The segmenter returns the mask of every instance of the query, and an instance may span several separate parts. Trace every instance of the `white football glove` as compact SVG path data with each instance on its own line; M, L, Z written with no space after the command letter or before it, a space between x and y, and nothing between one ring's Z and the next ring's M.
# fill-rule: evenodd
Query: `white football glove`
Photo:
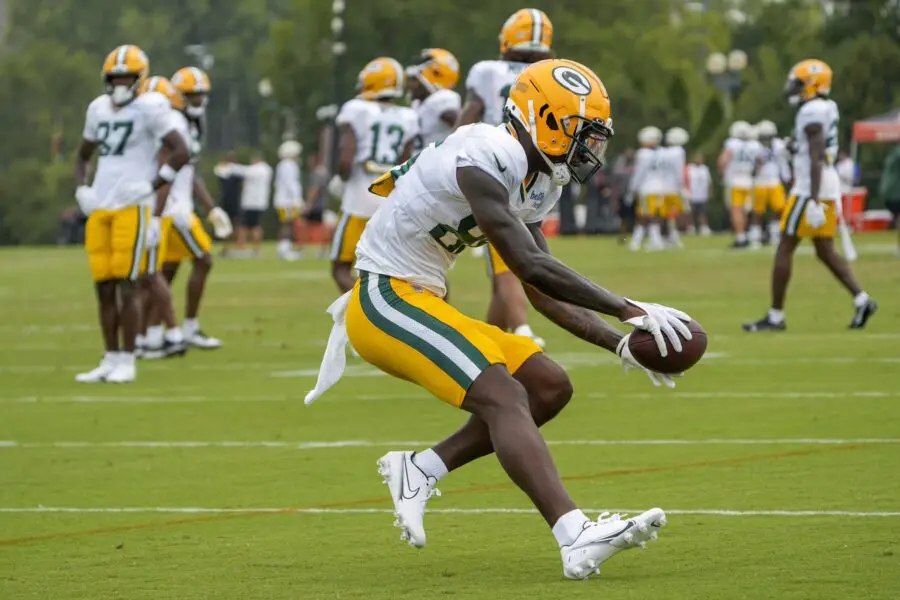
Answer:
M82 185L77 187L75 194L76 200L82 213L86 216L88 216L96 209L98 202L95 192L90 186Z
M341 176L334 175L327 185L327 190L330 195L335 198L341 198L343 195L345 184L344 180L339 177Z
M657 387L664 385L672 390L676 385L672 378L672 376L652 371L641 365L633 356L628 345L631 333L621 339L616 349L616 353L621 359L623 368L626 373L633 369L639 369L646 373L653 385Z
M148 199L155 193L152 184L148 181L132 181L121 184L116 192L116 194L121 203L125 205L132 205L139 204L143 201Z
M229 237L233 232L233 226L227 213L221 208L217 206L210 211L207 216L207 220L212 224L216 237L223 239Z
M152 216L148 225L145 238L146 244L148 248L158 248L161 238L161 219L157 216Z
M804 218L808 226L813 229L816 230L824 226L826 222L826 218L825 205L813 199L811 199L807 204L804 213Z
M638 329L649 332L653 336L662 357L666 357L668 353L665 341L667 337L676 352L682 352L681 336L687 340L692 339L692 334L686 324L692 320L690 316L683 312L676 309L653 303L642 303L625 298L626 302L644 311L645 315L630 318L624 322Z
M177 211L173 216L173 224L177 227L182 230L190 230L193 224L193 215L191 212Z

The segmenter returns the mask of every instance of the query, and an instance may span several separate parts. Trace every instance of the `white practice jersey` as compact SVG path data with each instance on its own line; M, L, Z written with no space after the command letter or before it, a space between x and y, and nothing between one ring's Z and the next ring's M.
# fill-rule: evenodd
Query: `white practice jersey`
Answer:
M357 269L392 276L422 287L442 296L446 293L445 275L464 248L484 245L489 241L478 228L470 207L457 182L457 168L475 166L500 182L508 192L511 209L526 223L540 222L557 203L561 190L547 175L539 174L525 184L528 173L527 158L521 145L503 126L497 127L484 124L474 124L460 128L439 145L431 145L402 168L406 171L396 179L396 187L384 201L382 207L368 223L357 247Z
M365 218L371 217L379 207L382 199L369 192L368 188L372 181L383 173L367 169L366 164L395 165L400 162L405 146L419 134L418 117L415 111L410 108L382 102L354 99L343 105L336 119L338 125L349 125L355 134L357 146L353 169L345 187L341 208L344 213Z
M657 148L658 160L664 175L665 183L664 195L680 195L685 186L684 180L686 157L684 148L679 146Z
M194 210L193 201L194 161L195 154L200 148L188 118L181 111L173 110L173 120L176 124L176 131L182 136L191 152L192 160L180 170L172 183L162 216L189 216Z
M469 71L466 82L466 88L474 93L482 100L484 107L482 122L493 125L497 125L503 122L504 114L504 108L512 86L520 73L530 65L526 63L498 60L487 60L476 63Z
M645 148L639 148L635 154L634 170L629 186L629 194L636 194L644 197L654 195L664 195L670 184L662 159L661 148Z
M697 203L706 202L709 200L710 188L712 181L710 170L706 164L696 164L692 163L687 166L687 182L689 194L689 201Z
M453 131L453 127L441 119L442 115L448 112L457 112L461 109L462 103L460 96L457 92L447 89L442 89L431 94L422 101L414 101L412 105L418 116L420 130L418 138L417 151L432 143L442 141Z
M760 187L772 187L780 184L782 179L783 169L783 158L785 151L783 147L784 143L781 139L775 138L768 143L760 143L757 156L758 166L754 184Z
M301 177L299 165L295 159L285 158L280 161L276 167L275 173L274 196L273 204L277 208L296 208L301 206L303 197L302 192Z
M805 129L811 124L821 124L826 143L826 162L822 169L819 200L837 200L841 197L840 180L834 166L838 151L838 133L839 111L836 103L830 99L816 98L802 104L798 110L795 121L794 136L797 150L793 162L794 184L792 194L800 197L809 195L811 190L810 171L809 142Z
M147 198L129 198L128 184L142 181L149 182L153 180L158 170L157 155L160 139L176 128L169 102L163 95L156 92L149 92L139 96L127 105L116 108L107 94L98 97L88 106L83 134L84 139L98 144L98 155L97 169L92 186L97 199L99 209L114 210L148 202Z
M725 150L731 153L730 159L725 170L725 185L732 189L752 189L754 183L753 178L757 157L761 148L759 142L754 140L741 140L734 138L729 138L725 143Z

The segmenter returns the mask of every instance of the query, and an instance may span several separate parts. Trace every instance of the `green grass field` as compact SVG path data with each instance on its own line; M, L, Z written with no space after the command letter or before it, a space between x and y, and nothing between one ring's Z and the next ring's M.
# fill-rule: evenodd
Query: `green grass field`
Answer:
M762 315L767 305L770 252L733 254L723 249L726 239L689 240L687 251L656 255L631 255L609 238L555 241L555 253L591 278L630 297L667 303L690 312L711 334L708 356L671 391L656 389L639 373L624 375L610 355L572 338L535 316L535 327L549 342L549 354L568 368L577 392L568 409L544 431L576 502L588 510L636 510L658 505L669 511L669 526L646 552L630 551L606 563L603 577L589 582L564 581L554 540L523 494L510 485L494 459L484 459L442 481L444 496L430 501L428 549L416 551L400 542L374 462L388 449L420 448L452 431L465 417L409 384L391 379L352 359L345 380L310 408L301 401L314 379L330 324L324 309L336 295L323 262L278 263L271 248L261 261L217 262L201 318L205 329L227 344L219 351L141 365L136 385L78 386L72 376L96 363L101 349L86 261L80 249L9 249L0 251L0 528L0 599L121 598L125 599L470 598L762 599L897 598L900 593L900 363L900 262L892 255L892 236L859 236L858 274L882 308L865 332L847 331L851 301L808 252L797 258L785 334L748 336L739 323ZM485 313L489 290L481 262L465 255L451 275L454 303L473 316Z

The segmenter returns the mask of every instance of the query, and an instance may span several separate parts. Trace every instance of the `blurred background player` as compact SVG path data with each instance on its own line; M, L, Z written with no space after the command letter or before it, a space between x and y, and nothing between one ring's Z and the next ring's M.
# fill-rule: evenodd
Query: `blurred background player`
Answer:
M707 212L708 202L712 194L713 188L711 173L701 153L695 153L687 167L687 192L691 208L690 210L693 222L693 230L698 234L704 236L710 236L712 232L709 226Z
M367 64L358 75L357 97L345 103L335 119L339 129L338 174L329 186L334 192L340 191L342 215L332 242L332 276L342 294L349 291L356 281L352 271L357 244L368 221L379 207L382 200L367 190L373 180L410 157L419 131L418 116L414 110L396 103L404 94L404 69L395 59L380 56Z
M771 214L768 229L769 243L777 245L779 239L780 219L784 208L785 194L781 179L782 175L781 158L784 154L783 141L777 137L777 127L772 121L764 120L755 126L759 138L757 149L757 163L754 181L751 221L748 238L751 248L760 248L763 240L763 227L767 211Z
M276 167L275 174L274 205L277 211L280 225L277 252L280 259L290 261L298 260L302 254L294 248L295 222L300 218L303 207L303 194L299 162L302 151L302 145L298 142L291 139L282 143L278 151L280 161Z
M172 83L183 96L185 108L178 117L186 122L191 136L191 161L184 185L179 191L181 197L173 221L163 272L170 284L174 279L181 263L189 258L192 262L192 271L187 284L186 303L182 330L186 340L191 346L202 349L215 349L221 347L221 341L204 333L200 326L199 311L207 280L212 267L212 241L195 211L195 203L199 202L206 212L206 217L218 238L227 238L233 231L231 220L224 210L216 205L206 188L198 165L202 151L204 117L211 85L206 73L195 67L185 67L173 74Z
M861 287L851 270L848 262L835 251L834 240L838 226L838 204L841 200L840 181L834 165L838 152L838 132L839 112L837 104L829 98L833 76L832 69L824 62L815 59L800 61L789 73L785 91L790 104L798 107L795 119L794 134L796 149L793 168L794 184L781 223L781 239L776 252L772 278L772 301L770 310L760 321L743 325L744 331L782 331L786 329L784 307L787 288L791 275L793 255L802 240L811 237L818 258L853 296L854 312L849 327L853 329L863 328L878 306Z
M664 196L666 188L666 175L660 159L659 145L663 137L662 130L653 126L648 126L638 131L638 141L640 146L635 155L634 171L629 186L628 196L632 202L637 202L637 221L629 247L633 251L639 251L646 236L648 240L647 251L659 251L665 248L661 232L661 221L665 214Z
M683 196L685 185L685 175L686 157L684 147L688 142L690 138L686 130L680 127L673 127L666 131L665 138L666 147L659 150L663 157L662 161L667 174L667 188L664 197L664 208L667 221L667 243L672 247L682 247L678 229L687 225L685 221L689 208L685 203Z
M718 160L718 168L726 190L726 201L730 211L731 223L734 234L733 248L744 248L748 246L746 217L752 199L753 181L756 160L751 139L755 134L752 126L745 121L736 121L730 127L729 134Z
M407 67L406 74L406 84L412 101L411 105L418 115L419 123L418 146L415 150L420 150L432 143L440 142L452 132L462 105L461 97L454 89L459 79L459 64L454 55L445 49L424 49L414 65Z
M231 168L238 161L235 151L228 151L217 163L214 167L214 174L218 181L219 187L219 205L232 223L238 222L240 217L240 199L242 191L243 178ZM222 246L221 256L225 257L229 254L233 240L233 235L225 239L220 239Z
M505 120L505 107L512 85L520 73L530 64L550 58L553 38L553 26L546 13L537 9L520 9L508 18L501 30L499 37L501 58L497 60L487 60L476 63L469 72L466 81L467 97L455 127L481 122L497 126ZM528 323L528 301L521 284L493 248L488 244L489 269L492 277L492 296L486 321L504 330L531 338L543 348L544 340L535 335Z
M151 216L149 205L154 192L169 185L189 159L188 147L176 130L169 101L158 93L139 94L140 88L149 71L149 60L137 46L123 45L109 54L102 67L102 77L106 92L91 102L87 110L82 140L77 151L75 167L76 198L81 210L87 217L85 245L97 294L100 322L106 352L98 367L75 377L78 382L130 382L136 378L135 345L140 320L136 284L142 272L146 258L145 244L158 245L161 232L160 216ZM99 154L96 173L91 187L87 185L88 166L95 152ZM160 144L169 150L169 160L160 167L157 163L157 150Z
M136 351L138 358L152 359L184 354L188 346L176 321L170 287L162 272L167 252L173 218L173 208L177 203L176 197L184 197L186 184L187 202L190 202L191 169L183 166L170 186L158 190L153 206L154 214L161 216L160 239L156 246L148 246L147 269L141 284L141 325L136 342ZM186 120L180 112L184 107L184 99L166 77L155 76L146 79L141 88L141 93L156 92L166 97L172 109L177 131L190 149L191 137ZM165 163L169 154L163 147L157 156L160 165Z

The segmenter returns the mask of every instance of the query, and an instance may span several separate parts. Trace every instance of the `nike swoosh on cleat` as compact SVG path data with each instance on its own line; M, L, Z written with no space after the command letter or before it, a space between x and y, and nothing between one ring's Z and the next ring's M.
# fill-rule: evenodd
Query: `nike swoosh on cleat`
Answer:
M417 487L414 491L409 484L407 466L408 459L404 456L403 461L403 465L401 474L400 499L412 500L416 497L421 488ZM410 495L406 495L407 490Z

